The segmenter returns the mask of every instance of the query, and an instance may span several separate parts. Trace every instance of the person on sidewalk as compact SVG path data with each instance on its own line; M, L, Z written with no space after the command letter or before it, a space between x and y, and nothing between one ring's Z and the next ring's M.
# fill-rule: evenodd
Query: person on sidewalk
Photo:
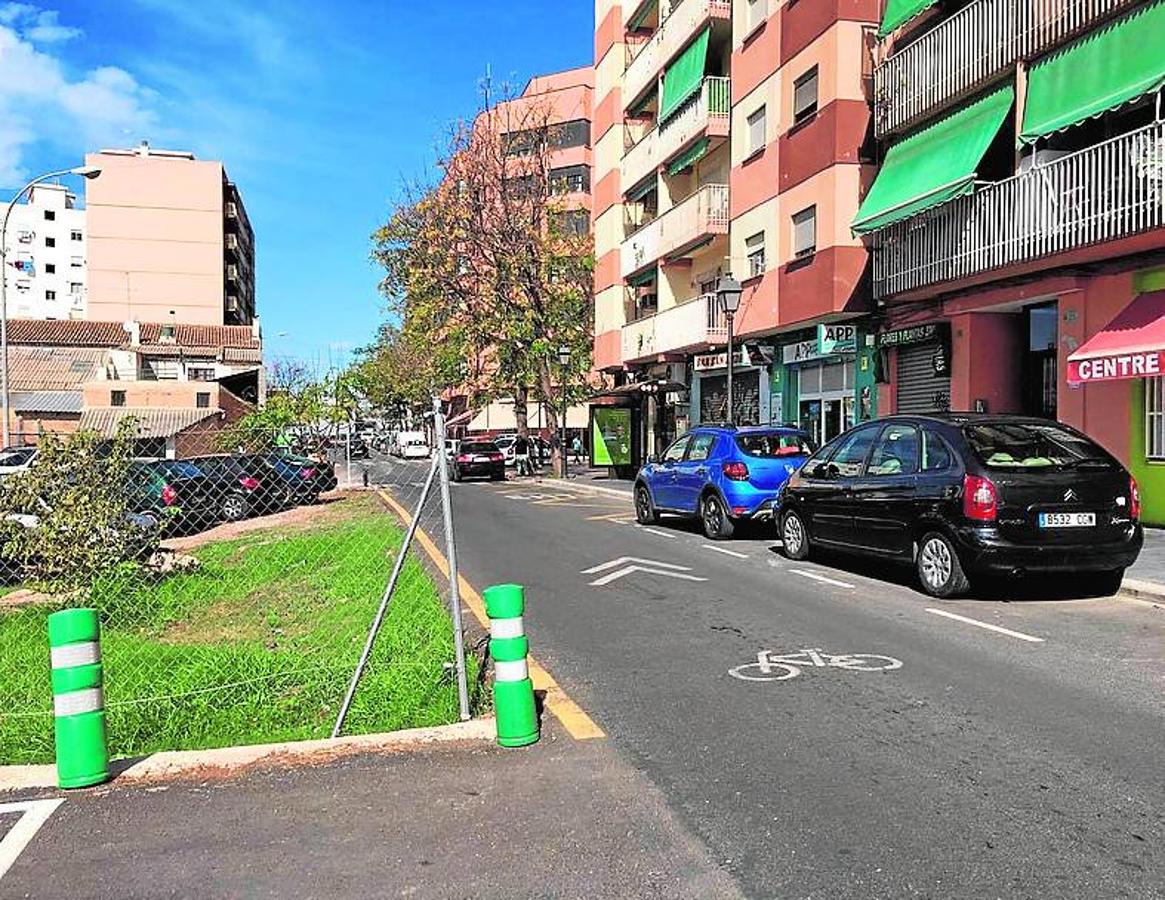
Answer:
M530 441L527 435L523 434L519 434L514 443L516 470L518 476L529 475L533 474L530 464Z
M576 434L573 438L571 446L571 450L573 458L573 463L578 464L579 463L582 455L583 448L580 434Z

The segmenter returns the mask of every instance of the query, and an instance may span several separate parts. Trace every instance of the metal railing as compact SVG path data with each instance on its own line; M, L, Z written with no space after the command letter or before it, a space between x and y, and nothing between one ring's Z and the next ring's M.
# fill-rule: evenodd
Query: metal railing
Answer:
M731 82L728 77L704 77L701 89L663 122L643 136L624 156L621 167L622 183L626 186L634 185L672 157L693 138L702 133L708 132L721 136L728 136L731 112Z
M709 235L727 234L729 221L729 189L727 184L708 184L699 188L691 195L634 232L623 242L621 250L621 276L626 277L651 263Z
M881 298L940 282L950 281L1112 240L1124 238L1165 225L1165 122L1160 122L1034 167L1001 182L979 187L974 193L951 200L929 211L886 227L876 234L873 255L875 297Z
M683 48L693 35L711 18L731 19L731 0L687 0L681 4L673 3L657 29L628 61L623 81L623 95L629 103L635 101L657 77L664 64Z
M1135 5L1140 0L976 0L883 62L874 70L875 128L879 138L915 123L933 112L1010 71L1018 61L1029 59L1054 48L1115 14Z
M709 292L625 325L622 329L622 357L624 362L639 360L660 354L705 347L724 342L727 336L726 321L715 294Z

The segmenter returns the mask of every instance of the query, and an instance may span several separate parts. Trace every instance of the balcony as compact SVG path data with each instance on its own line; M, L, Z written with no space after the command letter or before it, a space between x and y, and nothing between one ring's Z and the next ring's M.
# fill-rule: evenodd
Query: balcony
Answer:
M727 234L729 221L729 187L724 184L709 184L698 189L690 196L634 232L623 242L621 252L621 276L625 278L663 258L681 255L695 246L714 236Z
M628 65L623 79L622 92L627 107L638 100L655 82L662 67L673 59L708 21L719 19L729 23L731 19L731 0L683 0L683 2L672 2L670 11L652 36L648 38Z
M1165 123L1160 122L1040 165L946 203L913 218L899 221L876 233L874 247L874 294L878 299L934 284L952 281L1120 239L1165 226Z
M727 342L727 331L724 316L715 294L705 294L622 327L622 359L624 363L648 360L661 354L699 350Z
M1091 28L1096 24L1137 4L1138 0L976 0L889 58L874 70L874 111L876 133L879 138L906 129L953 102L1013 70L1016 62L1033 59Z
M631 187L656 171L659 166L665 164L690 142L702 136L727 138L729 134L731 106L731 83L729 78L717 77L706 77L700 90L664 122L650 131L624 155L621 165L621 183L626 187Z

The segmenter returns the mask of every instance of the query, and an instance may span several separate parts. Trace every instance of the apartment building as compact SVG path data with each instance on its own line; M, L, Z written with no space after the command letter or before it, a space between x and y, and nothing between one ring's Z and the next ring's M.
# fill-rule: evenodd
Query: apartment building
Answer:
M86 313L87 270L86 265L86 221L84 209L78 208L75 195L63 185L43 183L30 189L26 201L13 207L6 234L4 277L6 281L8 312L11 317L51 319L83 318Z
M851 223L873 252L872 287L879 318L880 406L885 412L945 409L1015 412L1060 419L1089 433L1130 467L1141 486L1146 521L1165 523L1165 123L1161 104L1165 75L1165 2L1161 0L979 0L953 5L924 0L888 0L880 25L873 111L882 164Z
M87 184L89 318L96 320L176 321L195 325L250 325L255 318L254 236L240 193L220 162L199 160L190 152L153 149L145 143L135 149L104 150L86 155L86 164L101 167L101 175Z
M880 10L878 0L625 0L597 0L595 55L595 366L615 376L621 401L633 411L640 458L661 448L695 422L800 423L823 441L879 411L867 249L850 227L875 163L868 94ZM714 292L719 277L730 274L745 286L734 329L738 338L732 410L727 409L727 320Z

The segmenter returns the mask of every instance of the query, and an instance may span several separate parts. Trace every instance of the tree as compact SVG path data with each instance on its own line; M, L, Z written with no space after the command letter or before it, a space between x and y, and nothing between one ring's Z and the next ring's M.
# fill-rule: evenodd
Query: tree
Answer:
M417 369L435 390L457 387L470 395L471 403L508 395L514 398L517 429L526 433L526 395L548 405L551 428L556 428L563 380L558 361L559 346L571 348L571 362L566 381L580 391L591 360L591 282L594 249L587 229L578 227L580 212L567 203L568 186L553 168L553 154L563 131L544 99L511 97L494 106L486 89L483 106L473 122L456 124L437 162L441 178L434 186L406 188L406 199L375 234L373 256L386 270L381 287L397 325L388 333L394 344L430 356Z

